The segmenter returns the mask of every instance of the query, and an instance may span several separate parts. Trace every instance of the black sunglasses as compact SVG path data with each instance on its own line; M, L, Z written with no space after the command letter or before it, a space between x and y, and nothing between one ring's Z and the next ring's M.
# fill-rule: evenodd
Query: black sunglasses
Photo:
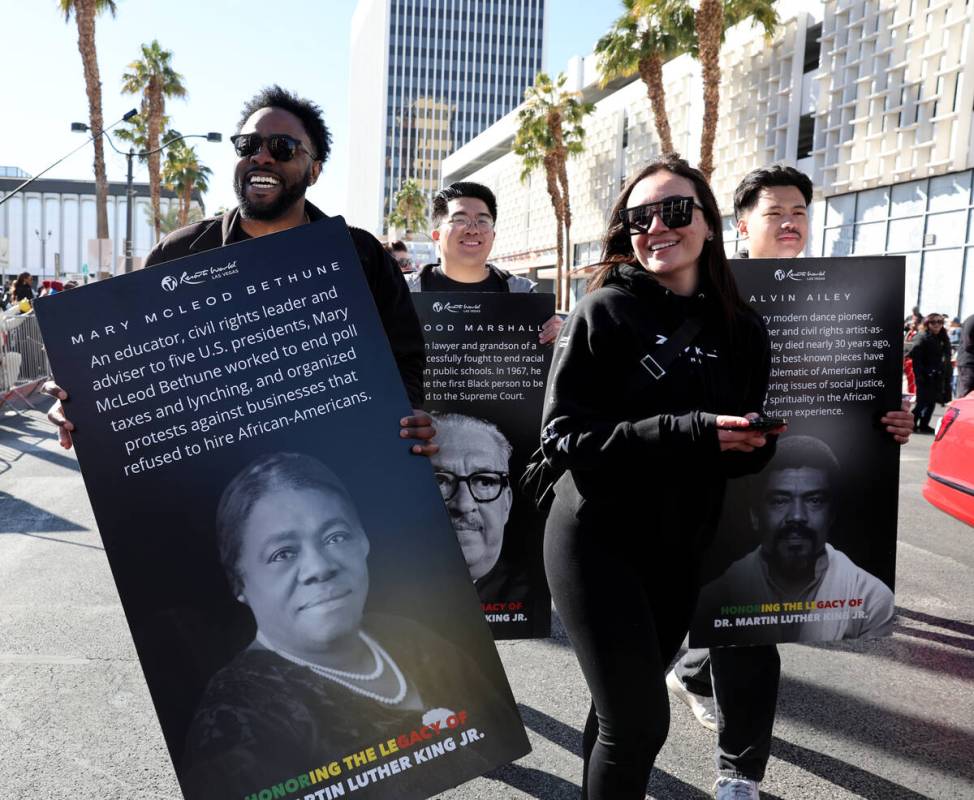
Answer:
M258 152L262 146L266 145L268 152L276 161L283 162L291 161L299 148L303 150L315 161L315 156L298 140L286 134L274 134L264 137L256 133L239 134L229 137L238 156L243 158L251 156Z
M692 223L693 208L704 210L702 206L695 202L694 198L685 196L671 196L660 201L619 210L619 218L626 230L631 235L648 233L654 217L658 215L663 224L670 229L684 227Z

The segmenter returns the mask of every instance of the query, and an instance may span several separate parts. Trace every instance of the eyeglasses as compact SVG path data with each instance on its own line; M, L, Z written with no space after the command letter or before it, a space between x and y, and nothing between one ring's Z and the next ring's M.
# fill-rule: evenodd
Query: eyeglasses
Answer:
M455 215L446 221L452 227L461 228L467 231L473 228L480 233L486 233L494 230L494 220L488 216L481 216L473 219L465 215Z
M262 146L266 146L268 152L276 161L285 162L292 160L299 148L305 151L313 160L317 160L313 154L298 140L286 134L274 134L264 137L256 133L239 134L229 137L238 156L242 158L251 156L259 152Z
M461 483L466 483L472 497L477 503L492 502L498 498L509 483L507 473L487 472L477 472L467 476L461 476L445 471L438 471L434 473L439 488L444 501L449 501L456 495Z
M941 320L931 320L926 324L931 325L943 325L945 321Z
M704 209L692 197L672 196L656 202L619 210L619 218L627 232L631 235L648 233L654 217L658 215L662 223L668 228L672 229L688 226L692 221L693 208Z

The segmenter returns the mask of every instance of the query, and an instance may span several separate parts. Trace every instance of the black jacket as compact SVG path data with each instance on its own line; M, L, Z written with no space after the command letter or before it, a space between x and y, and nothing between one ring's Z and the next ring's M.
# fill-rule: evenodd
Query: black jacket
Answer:
M413 407L421 407L424 401L423 372L425 365L425 345L419 321L399 267L373 236L360 228L348 227L375 302L410 401ZM146 267L209 250L250 238L240 225L239 209L233 208L221 216L206 219L175 231L159 241L146 258ZM327 217L307 200L304 208L312 224Z
M708 535L715 526L727 477L759 470L773 454L771 446L752 453L720 452L715 415L761 412L768 385L770 356L766 330L761 318L749 309L738 310L730 335L719 302L705 290L692 297L681 297L666 290L642 268L626 265L616 267L602 288L582 298L561 330L549 377L541 443L548 458L569 470L556 486L556 497L578 504L595 503L638 512L645 524L678 524L685 532ZM638 363L691 316L700 316L704 325L688 350L675 359L658 382Z
M974 313L963 321L961 329L961 333L959 345L957 351L957 366L960 368L969 368L974 369Z
M913 365L915 379L923 381L941 381L945 373L951 372L951 348L947 335L942 331L937 334L926 332L921 333L914 339L910 355Z

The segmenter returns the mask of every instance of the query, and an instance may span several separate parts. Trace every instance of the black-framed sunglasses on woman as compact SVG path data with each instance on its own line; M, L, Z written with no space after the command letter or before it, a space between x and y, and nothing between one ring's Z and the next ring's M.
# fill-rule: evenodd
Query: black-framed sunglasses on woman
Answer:
M671 196L659 201L620 210L619 215L620 220L630 235L648 233L654 217L658 215L662 223L668 228L672 229L688 226L692 221L693 208L704 210L702 206L695 202L694 198L689 196Z
M239 134L229 137L238 156L242 158L251 156L259 152L262 146L266 146L268 152L276 161L285 162L292 160L298 149L304 150L312 160L317 160L313 153L304 146L302 142L287 134L272 134L266 137L256 133Z

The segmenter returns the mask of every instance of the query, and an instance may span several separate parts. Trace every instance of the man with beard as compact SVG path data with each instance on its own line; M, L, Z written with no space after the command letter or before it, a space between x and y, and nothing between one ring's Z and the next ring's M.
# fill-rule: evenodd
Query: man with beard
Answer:
M260 236L276 233L324 219L326 215L305 199L306 190L316 182L330 150L331 136L317 105L274 85L260 92L245 104L236 135L230 137L239 159L234 172L234 188L240 205L222 214L176 230L157 243L145 260L146 267ZM424 342L422 332L399 267L374 237L361 229L348 228L410 400L416 410L423 402ZM437 447L428 441L435 433L428 414L418 410L400 420L400 438L420 440L412 445L412 453L430 455ZM57 426L62 447L70 449L73 424L64 417L60 401L67 399L67 392L49 380L43 391L59 399L47 416Z
M761 623L748 627L753 643L822 641L849 639L887 634L891 628L894 609L893 594L883 582L863 569L827 542L836 521L839 465L831 449L823 441L806 435L781 438L774 458L756 480L757 486L750 506L750 524L761 540L757 548L736 562L701 591L700 606L709 618L729 617L732 612L720 613L723 607L754 608L754 613L741 614ZM773 613L759 612L761 605L775 609ZM740 626L734 626L734 636L741 638Z

